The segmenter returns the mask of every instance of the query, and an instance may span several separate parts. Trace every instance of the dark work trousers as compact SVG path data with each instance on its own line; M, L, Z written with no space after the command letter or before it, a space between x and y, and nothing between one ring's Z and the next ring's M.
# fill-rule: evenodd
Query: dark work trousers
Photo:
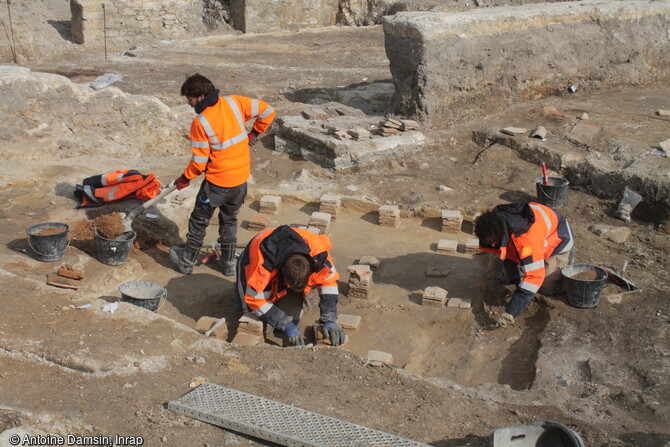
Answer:
M198 193L194 209L191 214L189 221L186 245L187 249L194 251L199 250L203 244L207 229L215 210L219 208L219 236L217 242L221 244L237 242L237 216L247 194L247 183L231 188L223 188L204 180Z

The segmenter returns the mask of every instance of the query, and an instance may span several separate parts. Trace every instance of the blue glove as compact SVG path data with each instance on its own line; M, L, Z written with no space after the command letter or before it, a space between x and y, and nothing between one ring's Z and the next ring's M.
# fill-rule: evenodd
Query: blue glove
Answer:
M289 346L304 346L305 344L304 340L303 335L300 330L295 323L291 322L284 329L285 334L288 338Z
M332 346L338 346L344 343L346 337L345 333L336 323L332 322L325 322L322 327L323 337L330 338Z

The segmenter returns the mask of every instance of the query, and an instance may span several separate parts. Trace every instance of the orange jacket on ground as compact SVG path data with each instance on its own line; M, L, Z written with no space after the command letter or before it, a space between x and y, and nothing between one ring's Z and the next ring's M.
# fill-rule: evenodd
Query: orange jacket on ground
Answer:
M274 303L288 293L288 286L282 277L281 268L288 256L294 253L306 254L310 262L312 270L306 289L302 292L304 300L311 289L318 288L320 299L321 322L336 322L338 294L337 281L339 277L328 250L333 247L327 235L316 235L308 231L284 225L279 227L262 230L248 244L242 255L239 268L243 270L239 276L237 286L244 294L244 300L248 308L275 328L282 329L291 321Z
M138 170L118 170L110 173L92 176L83 180L82 185L76 185L75 195L81 200L77 207L98 206L107 203L126 198L137 198L141 200L148 200L156 196L160 191L161 182L155 178L154 174L143 175Z
M499 248L493 248L482 245L480 240L480 249L490 252L499 254L500 258L509 260L520 265L521 275L521 280L510 303L519 299L527 304L541 287L545 277L545 262L550 256L569 252L574 244L573 234L567 221L561 214L541 204L532 202L527 204L515 203L496 206L493 211L504 223L507 230Z
M215 185L222 187L236 187L247 181L251 173L249 144L246 127L246 121L254 120L253 129L259 134L263 133L275 118L275 110L265 102L258 100L236 95L219 97L215 104L208 106L199 114L193 120L190 131L191 147L193 155L183 175L189 180L197 177L206 170L206 179Z

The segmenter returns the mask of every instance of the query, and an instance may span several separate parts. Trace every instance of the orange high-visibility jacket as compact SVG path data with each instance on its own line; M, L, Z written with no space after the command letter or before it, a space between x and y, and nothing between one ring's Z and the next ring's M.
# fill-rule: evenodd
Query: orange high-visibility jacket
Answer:
M480 249L499 254L501 259L507 259L521 265L522 277L516 293L534 295L542 285L545 277L545 260L553 255L566 253L570 251L574 245L572 232L566 219L559 213L546 206L532 202L527 204L515 203L496 206L493 211L496 215L502 219L508 230L498 250L480 245Z
M194 179L206 170L206 179L215 185L222 187L236 187L246 182L251 174L249 144L246 128L246 121L254 120L253 128L258 134L262 134L272 122L275 116L275 110L265 102L258 100L236 95L219 97L216 103L206 108L194 118L190 128L191 147L193 155L183 175L188 179Z
M142 200L148 200L156 196L160 192L161 182L152 174L144 175L136 170L123 169L108 173L89 177L83 180L82 185L76 185L75 194L80 200L78 207L96 206L122 199L129 198L136 198Z
M243 253L239 267L245 271L237 281L245 281L245 285L238 283L238 287L244 287L244 299L249 309L258 315L260 319L279 329L283 329L291 320L286 320L283 312L273 304L288 293L288 286L281 276L281 268L288 256L294 253L301 253L307 255L312 267L312 273L309 278L307 287L303 292L303 300L313 288L318 288L320 299L321 322L336 321L336 308L339 293L337 283L339 277L328 250L333 247L327 235L316 235L308 231L291 227L286 224L279 227L262 230L250 241Z

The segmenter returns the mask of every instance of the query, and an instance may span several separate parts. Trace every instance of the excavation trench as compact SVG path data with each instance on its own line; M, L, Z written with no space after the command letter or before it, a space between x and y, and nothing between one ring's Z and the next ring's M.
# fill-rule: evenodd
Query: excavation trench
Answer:
M393 356L393 364L415 374L427 377L443 377L465 386L492 383L506 384L515 389L528 389L533 383L539 340L548 316L544 306L533 303L519 330L492 330L487 310L500 309L500 303L489 303L481 297L505 296L506 290L496 283L492 255L463 253L463 245L472 234L445 234L429 219L402 219L397 228L381 227L373 213L360 214L359 210L341 209L327 231L333 243L332 253L340 278L339 314L361 316L361 323L357 330L348 330L349 340L344 348L364 357L371 350L386 352ZM215 263L197 264L192 275L177 275L167 255L168 244L160 240L157 244L134 248L128 260L133 263L132 274L123 281L151 281L167 288L167 300L158 313L192 328L201 317L226 318L228 330L227 342L231 342L236 333L236 316L233 312L233 279L221 275ZM347 297L348 266L356 263L364 256L374 256L381 262L373 273L373 282L368 299ZM318 206L314 204L293 205L288 203L281 206L277 215L269 215L272 227L284 223L304 226ZM470 300L471 308L422 306L422 296L426 287L440 287L448 291L448 298ZM310 306L305 308L301 324L307 343L315 342L311 327L319 319L318 296L314 290L308 297ZM240 247L256 233L247 229L248 220L257 214L257 202L251 202L242 208L238 238ZM435 251L437 242L442 239L453 239L459 242L459 252L445 254ZM205 244L199 256L201 261L209 252L218 230L214 221L208 231ZM265 344L280 345L280 339L268 335ZM120 296L117 290L109 290L108 296ZM437 270L442 276L426 275ZM159 240L159 232L152 235Z

